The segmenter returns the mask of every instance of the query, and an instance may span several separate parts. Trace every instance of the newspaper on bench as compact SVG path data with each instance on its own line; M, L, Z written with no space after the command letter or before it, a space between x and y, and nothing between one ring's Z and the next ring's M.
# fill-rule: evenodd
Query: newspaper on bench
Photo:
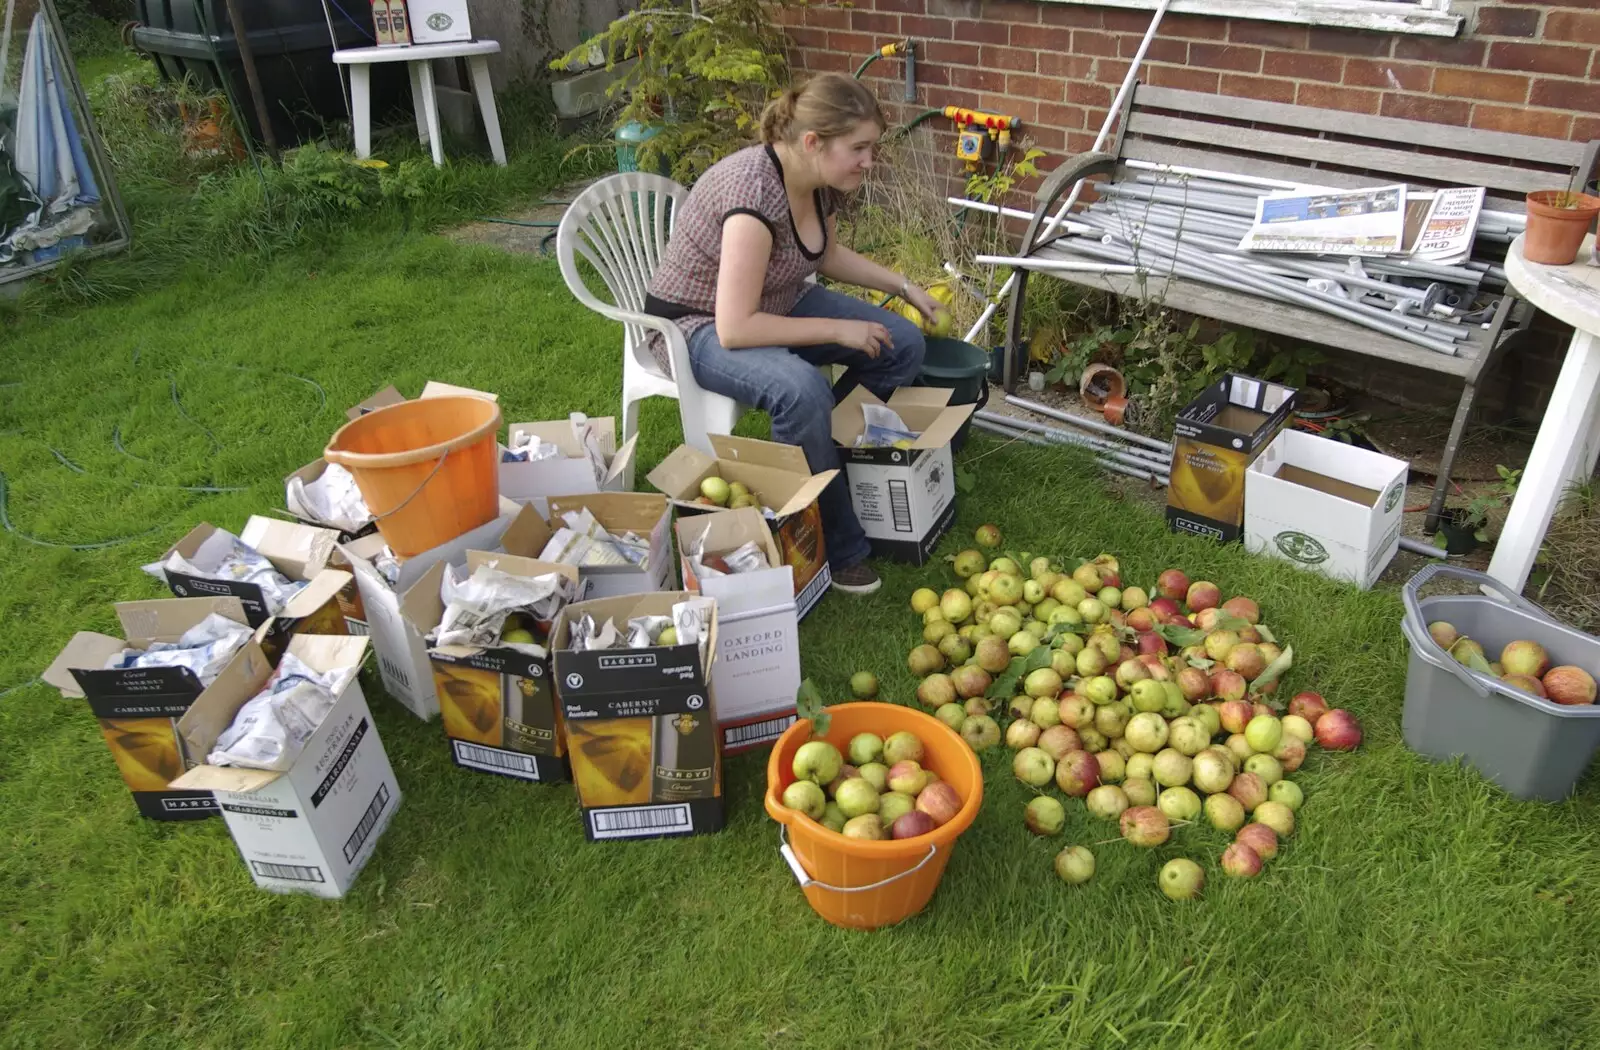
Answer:
M1387 255L1403 253L1407 188L1402 184L1341 192L1285 192L1258 197L1254 224L1240 243L1240 250L1335 255Z

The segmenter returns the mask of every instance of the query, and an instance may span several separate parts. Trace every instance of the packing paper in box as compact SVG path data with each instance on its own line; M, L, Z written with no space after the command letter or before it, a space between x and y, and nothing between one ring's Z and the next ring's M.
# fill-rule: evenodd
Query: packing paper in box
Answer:
M336 529L351 533L358 532L374 520L349 470L337 464L329 464L318 479L308 483L297 477L291 477L287 484L285 502L288 509L297 516Z
M508 574L489 563L478 567L469 579L459 582L447 574L440 592L446 609L430 641L436 646L492 646L497 644L542 656L547 652L542 646L500 641L505 621L511 613L524 612L547 629L563 607L576 596L576 586L570 578L559 573L549 573L532 578Z
M111 657L106 664L106 669L144 668L178 666L186 667L195 673L202 686L209 687L225 667L233 655L252 635L250 628L213 612L184 633L177 642L167 643L158 642L143 650L129 648Z
M540 560L584 567L623 566L648 567L649 542L630 532L617 537L609 533L585 508L564 513L561 518L566 524L557 530L540 556Z
M647 648L657 644L662 633L671 623L670 616L647 615L631 618L628 622L628 633L627 646L634 649Z
M217 738L216 747L205 759L211 765L244 767L275 771L288 771L358 668L342 666L320 675L291 652L285 655L264 689L241 707L230 726Z
M765 553L757 542L752 540L724 555L705 556L704 550L707 534L703 532L694 540L689 553L691 569L697 579L702 579L758 571L770 567Z
M715 600L703 597L696 597L674 604L672 608L672 620L677 632L677 644L697 644L704 664L708 657L709 637L706 627L715 608Z
M608 471L605 455L600 443L600 432L598 426L583 413L571 413L569 419L575 438L584 450L592 468L597 486L603 485Z
M231 533L218 529L205 539L191 561L174 550L165 561L143 566L144 571L165 582L168 570L203 579L254 584L260 587L268 615L277 615L288 601L306 585L304 581L290 581L270 561Z
M862 404L865 427L857 442L857 447L867 448L890 447L901 441L913 441L920 437L919 433L911 430L894 410L882 405Z
M536 462L560 457L563 451L559 445L542 441L534 434L520 432L513 435L510 446L502 452L501 462Z

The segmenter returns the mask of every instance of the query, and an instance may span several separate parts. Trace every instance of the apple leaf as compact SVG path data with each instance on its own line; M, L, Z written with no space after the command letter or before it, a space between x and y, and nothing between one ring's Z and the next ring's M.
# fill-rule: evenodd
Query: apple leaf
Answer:
M1242 631L1252 625L1246 620L1228 613L1219 611L1213 630L1221 630Z
M1209 659L1195 657L1188 660L1188 665L1207 672L1209 672L1217 663Z
M1293 650L1292 645L1284 648L1283 652L1266 667L1262 672L1251 684L1252 689L1258 691L1263 687L1278 680L1283 674L1289 670L1293 662Z
M1161 624L1154 629L1168 643L1181 648L1202 643L1208 633L1198 628L1188 628L1175 624Z
M1471 640L1463 637L1450 649L1450 655L1472 670L1477 671L1490 677L1495 677L1492 668L1477 646L1471 645L1462 646L1462 643ZM1456 653L1458 648L1465 654L1464 658Z
M1008 698L1015 694L1018 682L1031 671L1050 666L1051 660L1051 649L1041 644L1025 657L1013 657L1007 670L996 677L985 694L986 698L999 699Z
M817 740L827 736L831 721L831 717L827 712L820 692L811 679L803 680L797 692L796 699L797 714L799 718L808 719L812 722L812 737Z
M1255 627L1263 642L1277 644L1276 638L1270 630L1265 624L1257 624Z

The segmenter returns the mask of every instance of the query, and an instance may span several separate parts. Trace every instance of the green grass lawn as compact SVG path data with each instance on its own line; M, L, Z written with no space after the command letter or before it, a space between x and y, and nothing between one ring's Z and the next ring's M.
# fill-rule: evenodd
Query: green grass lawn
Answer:
M1469 772L1416 760L1398 738L1406 659L1395 593L1365 593L1169 532L1070 452L978 441L961 457L981 475L943 551L959 550L979 522L997 521L1014 546L1064 555L1120 554L1127 578L1144 584L1171 563L1258 598L1269 622L1301 655L1287 688L1316 687L1363 719L1367 740L1357 754L1315 753L1297 777L1307 792L1300 830L1259 880L1232 883L1215 866L1225 838L1193 825L1153 852L1096 844L1100 872L1085 888L1065 887L1050 870L1062 842L1099 843L1116 834L1072 804L1064 840L1034 839L1020 819L1029 793L1009 775L1009 752L986 755L987 797L927 912L899 927L869 934L838 931L813 915L777 853L777 829L763 813L764 753L729 760L727 830L689 841L586 844L570 787L529 785L454 768L439 724L420 724L363 678L406 798L371 863L342 903L273 895L254 889L221 821L169 826L138 818L86 707L31 681L75 630L115 631L111 602L165 593L140 567L202 519L236 530L250 513L282 505L282 476L316 457L348 406L388 382L413 395L430 378L498 392L510 418L615 413L620 399L619 333L570 301L554 265L418 235L364 234L262 268L248 262L133 299L0 330L0 459L10 531L0 538L0 980L0 1043L10 1046L799 1047L1591 1047L1599 1045L1600 777L1558 806L1513 802ZM912 701L904 656L919 634L905 601L918 582L947 578L941 567L888 569L885 589L867 600L830 595L803 627L804 667L830 698L845 698L851 671L876 669L891 700ZM1160 863L1179 854L1199 859L1210 877L1203 901L1173 904L1155 886ZM639 477L679 441L675 405L647 406ZM212 495L170 486L242 488Z

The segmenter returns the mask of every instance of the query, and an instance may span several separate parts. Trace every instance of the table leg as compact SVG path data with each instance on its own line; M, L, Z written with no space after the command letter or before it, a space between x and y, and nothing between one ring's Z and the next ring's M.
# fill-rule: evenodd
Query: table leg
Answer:
M467 61L473 88L479 107L493 159L497 165L505 166L507 162L487 61L484 56L470 56Z
M442 139L434 78L431 63L426 61L413 64L418 68L424 114L429 145L435 167L442 167L443 162Z
M1596 399L1600 394L1600 338L1580 330L1575 333L1567 353L1487 573L1512 590L1520 592L1527 579L1550 522L1569 483L1585 464L1593 468L1596 445Z
M351 110L355 156L359 159L369 158L371 151L371 122L370 89L371 67L366 64L354 64L350 68Z
M423 87L420 69L427 64L427 60L406 62L410 84L415 120L419 142L426 145L429 141L424 102L425 91Z

